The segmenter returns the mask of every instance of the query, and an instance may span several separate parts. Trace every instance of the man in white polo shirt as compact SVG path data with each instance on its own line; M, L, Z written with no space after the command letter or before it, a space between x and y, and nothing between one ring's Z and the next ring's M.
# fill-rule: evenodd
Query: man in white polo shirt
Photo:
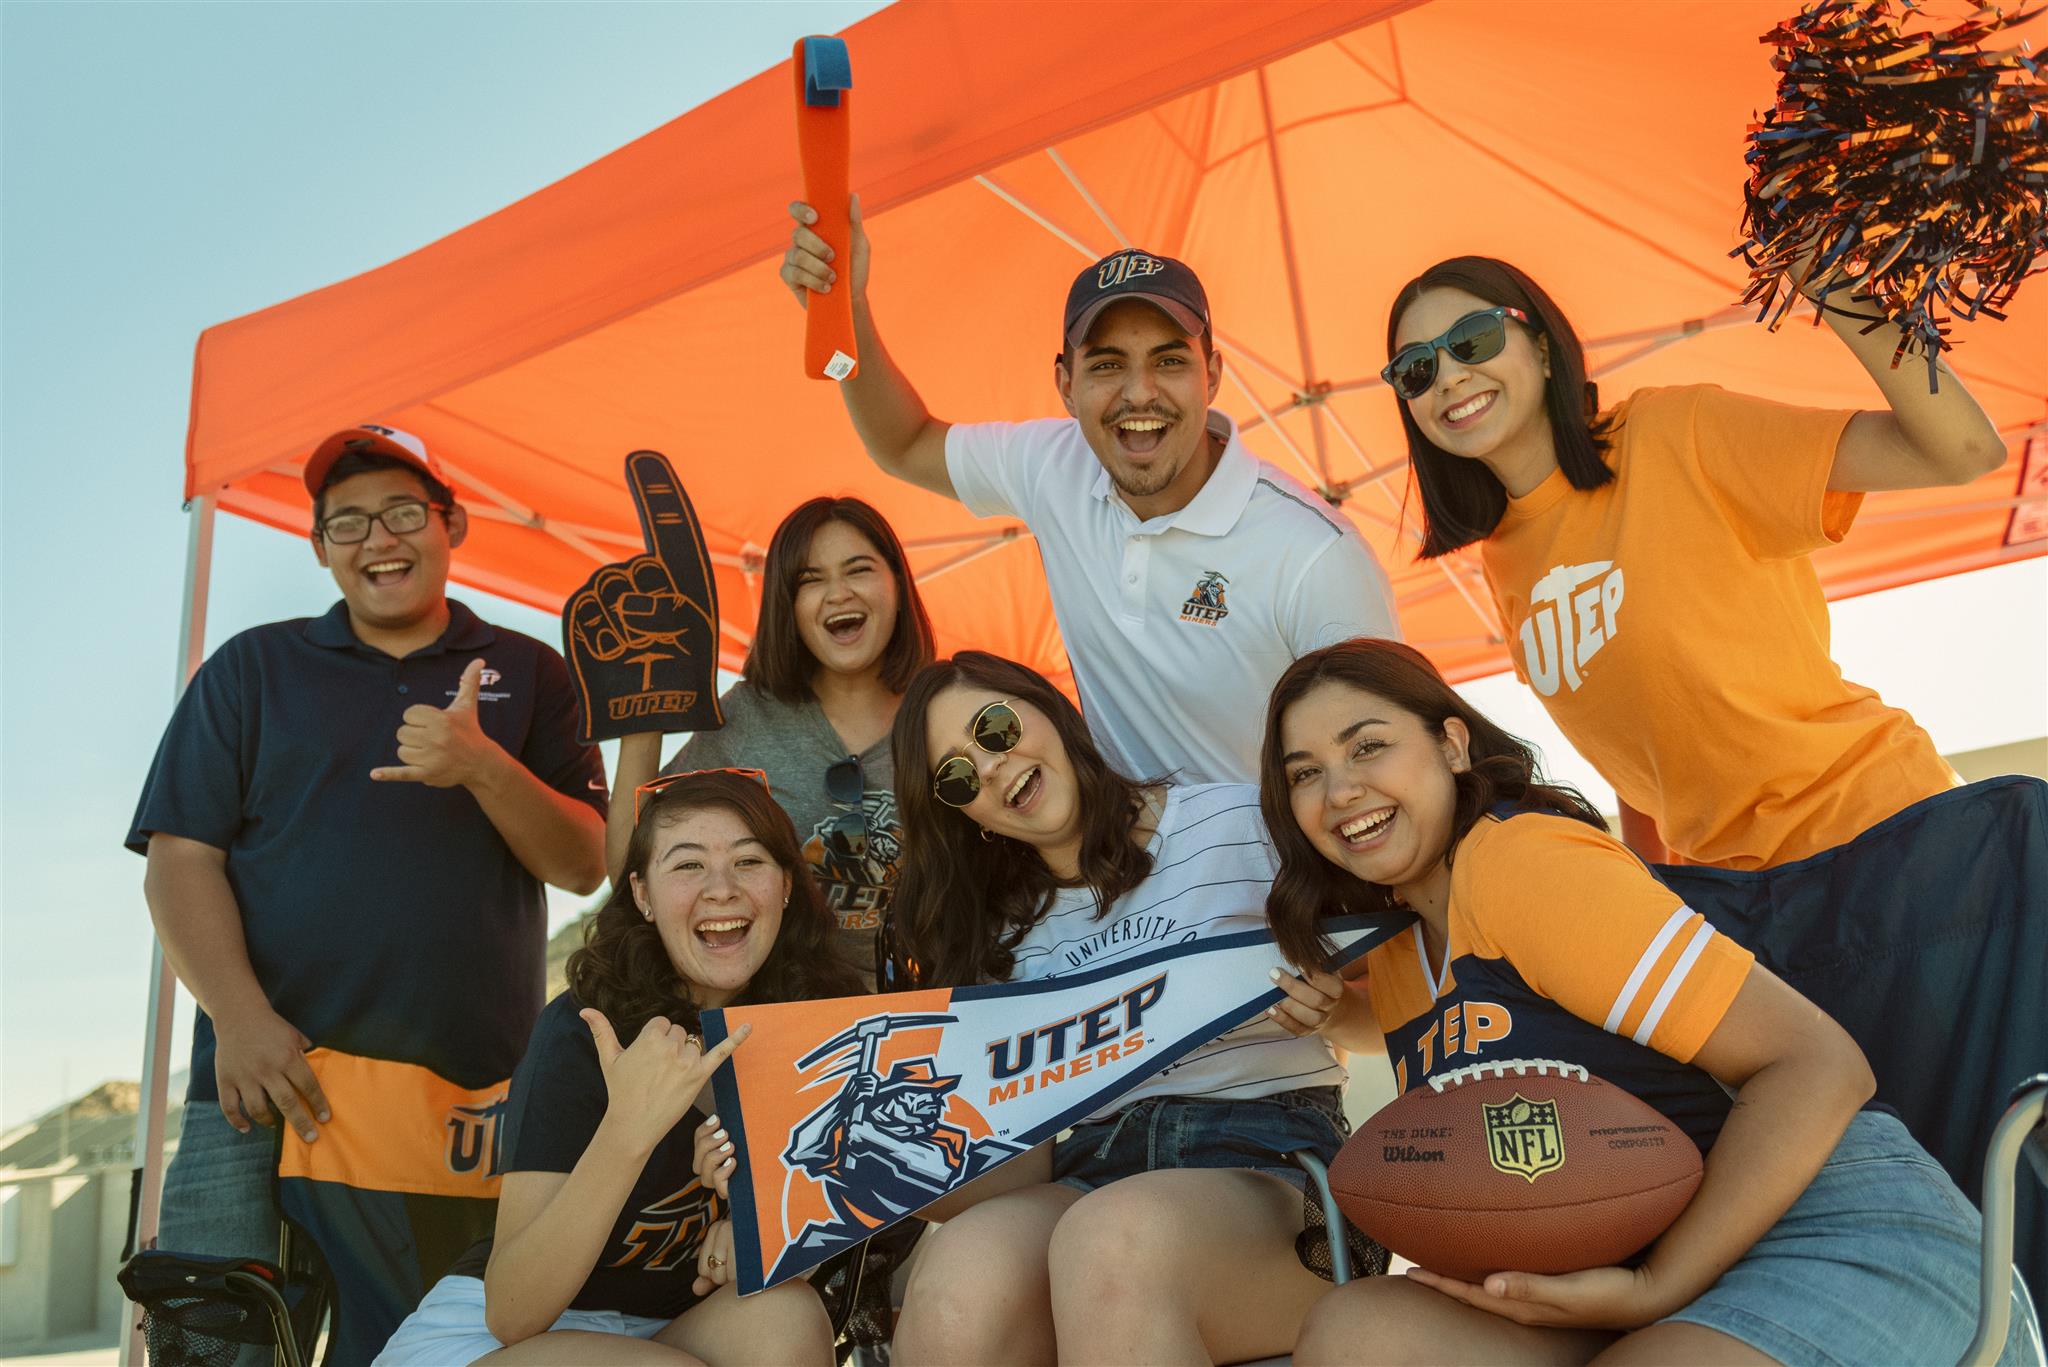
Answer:
M850 416L871 458L887 473L962 502L976 516L1019 516L1036 536L1089 728L1106 753L1127 773L1144 778L1176 771L1184 782L1256 782L1259 733L1269 688L1292 659L1339 639L1398 636L1386 575L1350 524L1318 497L1244 448L1229 417L1209 408L1222 379L1203 288L1191 269L1169 257L1127 248L1084 270L1069 290L1056 384L1068 418L960 426L934 417L882 347L867 302L868 246L855 203L850 277L860 370L840 385ZM837 281L829 247L811 229L815 212L801 202L781 276L800 301Z

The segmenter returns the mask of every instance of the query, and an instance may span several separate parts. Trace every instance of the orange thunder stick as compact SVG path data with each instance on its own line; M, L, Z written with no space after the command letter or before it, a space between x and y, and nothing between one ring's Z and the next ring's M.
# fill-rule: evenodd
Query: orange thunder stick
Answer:
M850 141L848 105L851 80L849 55L845 41L836 37L812 36L798 40L794 49L797 126L805 199L818 214L813 229L833 250L835 264L850 263L849 180ZM840 289L808 298L804 371L808 377L843 381L858 372L849 274Z

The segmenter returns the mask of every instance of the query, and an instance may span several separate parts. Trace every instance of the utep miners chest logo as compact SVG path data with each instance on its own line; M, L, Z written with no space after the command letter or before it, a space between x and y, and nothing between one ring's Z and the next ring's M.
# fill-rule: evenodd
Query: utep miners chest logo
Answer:
M833 1087L834 1093L793 1126L781 1157L786 1173L781 1205L790 1241L778 1262L805 1263L800 1254L864 1239L875 1229L922 1207L1023 1149L994 1137L986 1120L957 1092L960 1076L939 1074L934 1055L942 1027L958 1019L949 1013L881 1014L856 1023L796 1061L803 1091ZM803 1207L822 1195L822 1207L803 1217L801 1231L788 1227ZM893 1036L908 1047L889 1051L895 1056L884 1062L885 1043Z
M665 1272L686 1269L694 1274L697 1254L707 1230L721 1214L714 1190L694 1182L637 1211L621 1239L622 1247L605 1265L613 1268L636 1267L640 1271Z
M484 1105L458 1105L450 1108L446 1126L448 1133L447 1166L453 1174L476 1174L486 1179L496 1178L501 1173L501 1123L508 1100L502 1096Z
M1490 1161L1496 1170L1534 1182L1538 1175L1561 1167L1565 1160L1562 1129L1559 1120L1557 1103L1553 1100L1529 1100L1518 1093L1502 1104L1482 1103Z
M891 896L902 846L896 799L892 791L872 790L865 792L860 812L840 811L827 816L812 829L803 844L803 856L818 881L840 929L852 931L878 931Z
M1199 578L1190 596L1183 604L1180 620L1214 627L1227 615L1226 596L1227 578L1219 571L1207 570Z

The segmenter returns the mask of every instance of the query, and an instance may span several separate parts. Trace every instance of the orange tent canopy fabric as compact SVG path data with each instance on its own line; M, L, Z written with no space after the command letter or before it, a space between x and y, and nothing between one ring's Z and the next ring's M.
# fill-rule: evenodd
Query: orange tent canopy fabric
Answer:
M906 0L846 31L854 68L852 173L875 245L873 308L890 351L943 419L1015 419L1059 412L1051 367L1065 287L1082 264L1127 242L1184 258L1204 276L1228 370L1220 398L1258 453L1339 501L1394 576L1405 633L1455 679L1506 668L1500 630L1471 556L1421 563L1394 400L1380 383L1386 307L1401 283L1438 258L1473 251L1509 258L1547 286L1574 320L1609 400L1642 385L1703 381L1814 406L1871 406L1876 391L1834 337L1797 322L1770 334L1733 305L1745 280L1736 245L1745 127L1771 100L1774 73L1758 40L1797 0L1725 0L1715 5L1529 5L1516 0L1361 0L1003 6ZM881 507L910 547L945 650L978 645L1064 675L1062 650L1029 536L879 474L860 451L833 385L801 378L803 319L775 276L799 179L787 66L774 68L523 201L369 273L207 330L198 343L185 489L235 513L303 534L310 512L296 470L321 435L368 418L419 433L443 459L475 518L457 578L550 611L599 563L639 546L621 463L637 447L668 453L692 494L718 568L726 666L738 667L758 605L760 555L781 516L814 493L856 493ZM2013 442L2008 466L1966 488L1872 496L1848 542L1819 557L1828 593L1840 597L2044 552L2048 534L2048 290L2023 289L2007 321L1958 324L1952 362Z

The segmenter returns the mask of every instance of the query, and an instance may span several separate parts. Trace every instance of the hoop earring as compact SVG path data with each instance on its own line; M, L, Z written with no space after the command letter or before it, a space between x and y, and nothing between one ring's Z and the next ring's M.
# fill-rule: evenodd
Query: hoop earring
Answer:
M985 827L977 827L979 835L983 843L994 843L994 838L989 830Z

